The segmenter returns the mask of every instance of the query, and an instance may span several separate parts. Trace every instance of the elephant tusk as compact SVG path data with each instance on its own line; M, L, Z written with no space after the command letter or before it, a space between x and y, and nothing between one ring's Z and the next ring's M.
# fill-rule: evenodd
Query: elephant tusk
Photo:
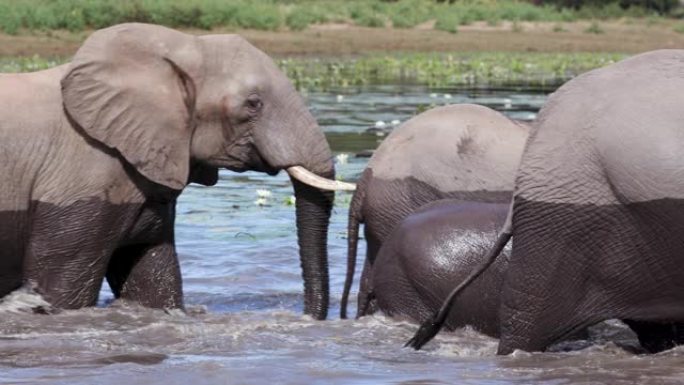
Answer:
M301 166L294 166L287 168L288 174L294 178L306 184L323 190L342 191L354 191L356 188L356 184L332 180L319 176Z

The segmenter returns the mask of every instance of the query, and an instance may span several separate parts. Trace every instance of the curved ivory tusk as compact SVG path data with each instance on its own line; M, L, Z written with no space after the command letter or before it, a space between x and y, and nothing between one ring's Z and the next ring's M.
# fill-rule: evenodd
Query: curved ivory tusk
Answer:
M294 166L287 168L288 174L301 182L314 187L325 190L340 191L353 191L357 188L355 184L332 180L319 176L301 166Z

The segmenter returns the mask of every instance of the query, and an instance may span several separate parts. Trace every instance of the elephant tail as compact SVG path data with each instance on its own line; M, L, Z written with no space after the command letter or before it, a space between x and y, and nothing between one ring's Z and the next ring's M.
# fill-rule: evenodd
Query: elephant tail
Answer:
M357 184L357 188L353 196L350 206L348 220L347 241L348 245L347 264L347 268L343 292L340 305L340 319L347 319L347 306L350 292L353 282L356 265L358 240L359 236L359 229L360 225L363 221L362 209L365 198L365 188L366 172Z
M460 294L465 288L482 274L495 261L511 238L513 233L512 218L513 208L513 204L511 203L505 223L494 245L489 251L480 265L462 282L452 291L442 305L438 312L421 324L419 329L412 338L403 346L408 347L412 347L416 350L418 350L433 338L442 328L458 294Z

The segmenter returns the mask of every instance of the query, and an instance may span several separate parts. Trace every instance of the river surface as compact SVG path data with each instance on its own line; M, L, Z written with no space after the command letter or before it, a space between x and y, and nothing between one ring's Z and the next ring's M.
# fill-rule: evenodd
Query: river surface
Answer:
M592 329L588 339L554 347L554 352L529 354L520 351L506 357L495 356L497 341L467 329L440 335L419 352L401 348L418 326L377 315L359 320L339 320L339 302L344 278L346 245L346 219L350 194L338 193L329 236L331 279L331 307L328 321L319 322L302 315L302 287L296 241L293 205L287 205L293 191L284 173L274 177L249 172L241 174L222 172L217 187L189 186L178 202L176 235L183 275L187 313L147 309L114 302L106 284L102 287L99 307L46 315L35 315L27 310L41 303L41 298L26 291L15 292L0 305L0 383L33 384L186 384L585 384L676 384L684 382L684 349L679 348L652 356L633 355L623 348L635 345L634 336L620 323L608 323ZM417 86L380 86L334 92L308 92L307 101L325 129L335 153L347 153L374 148L384 137L364 132L378 122L406 121L421 106L466 102L485 104L519 119L532 119L546 98L546 93L521 90L477 91L438 90ZM346 164L339 156L338 173L347 181L356 179L368 160L350 155Z

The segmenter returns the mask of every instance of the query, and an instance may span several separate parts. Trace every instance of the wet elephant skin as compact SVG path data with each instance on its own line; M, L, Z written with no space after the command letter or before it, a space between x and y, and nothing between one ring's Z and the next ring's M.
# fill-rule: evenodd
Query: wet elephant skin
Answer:
M0 267L4 273L0 279L0 296L4 296L24 283L32 284L51 304L61 308L76 308L95 305L103 279L106 275L117 298L133 299L147 306L172 308L182 306L182 295L180 271L173 243L173 214L175 199L169 202L155 202L144 204L116 204L96 199L88 199L64 206L41 202L31 202L29 211L19 212L0 212L0 244L6 245L0 252ZM32 230L30 240L25 234L26 227Z
M371 276L372 270L378 250L394 228L419 207L429 203L444 199L451 199L474 202L489 203L509 203L513 191L461 191L443 192L428 184L412 177L396 180L387 181L373 177L373 170L367 168L358 185L363 186L368 180L372 180L373 188L368 191L363 199L372 209L360 209L364 223L364 234L367 244L367 253L363 271L360 280L357 317L374 313L378 308L374 295L374 287ZM386 200L387 195L394 197L392 201ZM356 210L353 201L351 210Z
M684 342L681 322L684 318L684 268L681 251L684 247L684 200L666 199L620 205L583 205L528 201L516 197L514 217L516 232L513 239L513 250L506 278L501 313L503 335L499 353L510 353L513 346L527 350L541 350L576 331L604 320L616 318L623 320L636 332L643 346L650 351L659 351ZM553 237L540 237L538 233L553 234ZM534 258L543 251L544 259ZM524 340L518 336L533 336ZM531 296L537 301L528 301Z
M371 239L385 240L394 227L418 208L428 203L443 199L451 199L474 202L491 203L510 203L512 191L453 191L447 192L441 191L434 187L413 177L409 177L397 180L385 180L373 177L373 170L367 169L364 174L359 184L363 184L368 180L373 180L373 188L368 190L365 197L368 207L364 212L365 229L369 229L364 234ZM370 255L366 257L373 263L375 255ZM395 197L392 201L387 201L386 196ZM387 226L388 222L395 226Z
M455 282L460 282L479 264L496 239L499 230L505 221L509 204L483 203L453 200L441 200L423 206L404 220L385 241L378 254L372 277L378 308L387 315L420 323L437 311L450 292ZM462 293L446 321L446 327L451 330L468 325L485 334L495 337L499 335L499 311L503 279L511 249L506 249L492 267Z

